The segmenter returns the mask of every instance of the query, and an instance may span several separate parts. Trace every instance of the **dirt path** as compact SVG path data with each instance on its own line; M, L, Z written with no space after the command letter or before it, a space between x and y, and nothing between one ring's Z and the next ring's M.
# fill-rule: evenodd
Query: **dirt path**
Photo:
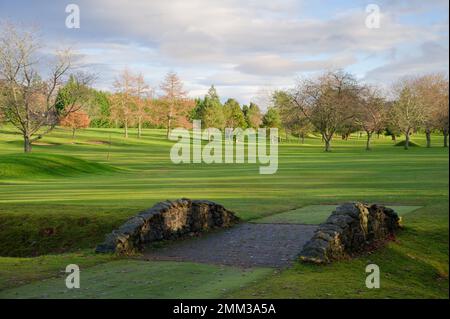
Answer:
M198 237L169 243L159 248L150 247L144 251L143 259L152 260L190 261L204 263L230 265L242 267L269 267L280 268L289 266L300 252L303 246L311 237L317 226L293 224L256 224L244 223L228 229L202 235Z

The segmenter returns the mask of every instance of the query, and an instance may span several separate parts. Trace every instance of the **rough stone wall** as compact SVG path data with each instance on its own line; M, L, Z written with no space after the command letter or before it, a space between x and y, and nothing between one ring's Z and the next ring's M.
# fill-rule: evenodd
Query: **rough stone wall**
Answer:
M97 246L96 252L107 253L132 254L142 249L144 244L165 239L173 239L189 233L194 233L220 227L228 227L238 222L238 217L232 212L220 205L210 201L198 200L181 199L179 200L161 202L131 218L116 230L106 236L105 241Z
M325 222L318 227L310 241L306 243L300 255L300 259L305 262L322 263L327 263L335 260L344 259L369 249L376 244L382 242L395 236L395 232L400 228L400 219L395 211L389 208L377 205L367 205L360 203L347 203L336 208Z

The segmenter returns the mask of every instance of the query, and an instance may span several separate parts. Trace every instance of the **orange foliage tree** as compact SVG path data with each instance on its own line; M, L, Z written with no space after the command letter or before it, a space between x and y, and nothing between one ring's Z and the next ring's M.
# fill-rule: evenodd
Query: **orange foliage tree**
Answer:
M60 125L63 127L70 128L72 129L72 139L74 139L76 130L81 128L85 128L89 127L90 121L90 119L87 113L81 110L79 110L74 112L70 113L60 121Z

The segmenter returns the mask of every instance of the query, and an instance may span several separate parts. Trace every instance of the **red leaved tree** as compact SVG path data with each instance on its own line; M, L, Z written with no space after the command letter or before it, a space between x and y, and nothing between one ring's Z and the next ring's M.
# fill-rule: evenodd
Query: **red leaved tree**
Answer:
M72 129L72 138L74 141L75 137L75 133L77 129L90 127L89 126L90 122L90 119L87 113L81 110L80 110L70 113L60 121L60 126Z

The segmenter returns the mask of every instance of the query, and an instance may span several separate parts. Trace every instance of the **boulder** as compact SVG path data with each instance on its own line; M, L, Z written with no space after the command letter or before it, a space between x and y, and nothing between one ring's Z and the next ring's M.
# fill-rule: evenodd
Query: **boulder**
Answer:
M300 254L300 259L305 262L319 263L328 263L334 260L345 259L365 251L376 244L385 241L394 237L397 230L401 228L400 219L396 212L389 208L377 204L369 205L357 202L355 203L347 203L337 207L323 224L319 225L311 240L305 244Z

